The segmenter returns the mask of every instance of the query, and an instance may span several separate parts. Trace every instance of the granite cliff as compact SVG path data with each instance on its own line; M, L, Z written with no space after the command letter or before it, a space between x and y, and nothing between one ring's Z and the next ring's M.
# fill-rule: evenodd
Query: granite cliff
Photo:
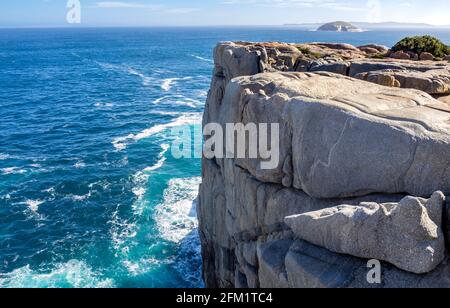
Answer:
M387 52L386 47L375 45L355 47L350 45L321 43L300 44L228 42L219 44L214 51L215 68L202 123L280 123L280 162L277 168L265 171L259 167L261 159L204 159L198 207L205 284L211 287L450 287L450 271L447 254L449 216L447 212L450 188L450 67L447 62L374 59L373 54ZM373 284L367 279L369 259L382 260L382 282Z

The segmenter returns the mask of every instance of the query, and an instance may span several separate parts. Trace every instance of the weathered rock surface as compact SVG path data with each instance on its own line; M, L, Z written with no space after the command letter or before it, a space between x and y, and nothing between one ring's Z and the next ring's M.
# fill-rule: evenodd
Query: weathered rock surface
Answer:
M450 93L450 69L440 69L438 70L430 70L425 72L406 70L387 70L375 71L357 74L355 78L386 86L395 87L418 89L430 94L446 94Z
M389 50L389 48L385 46L377 44L367 44L369 45L358 46L357 48L363 51L365 50L363 49L370 48L371 50L375 50L379 53L387 53Z
M407 51L408 55L409 55L411 60L417 61L420 60L419 55L417 53L409 51Z
M436 100L421 91L385 87L346 77L376 70L394 69L421 72L446 68L447 62L418 62L390 59L377 60L368 58L366 53L341 44L323 44L245 43L220 43L215 50L215 67L204 115L204 124L212 122L279 123L281 131L279 166L272 170L260 170L260 160L203 158L203 172L198 205L199 227L202 246L204 281L210 287L450 287L450 269L446 259L432 272L422 275L413 274L386 263L382 263L382 283L373 285L367 281L367 260L335 252L295 239L293 230L284 222L286 217L314 212L343 205L358 207L367 202L378 204L397 204L408 195L428 198L435 191L441 190L448 194L449 178L449 104ZM447 214L441 227L445 234L449 233ZM428 217L439 227L437 219ZM330 71L341 75L322 72Z
M406 193L417 196L429 196L436 190L442 189L446 194L450 193L450 115L448 106L419 91L387 88L338 75L323 72L316 74L306 73L270 73L238 78L232 81L228 87L221 106L214 115L215 121L221 124L230 123L280 123L280 161L277 168L268 170L261 169L261 159L238 159L236 163L260 181L281 184L286 174L283 170L283 164L288 157L292 157L292 167L293 187L304 191L313 198L334 198L359 196L377 192L392 193Z
M318 61L312 65L309 70L311 72L321 72L319 71L335 73L342 75L347 75L351 64L347 62L320 62Z
M435 70L445 69L449 69L450 67L440 62L420 62L400 60L388 59L358 59L351 61L350 70L348 76L353 77L361 73L388 70L410 71L415 72L425 72Z
M279 71L292 71L307 72L311 70L318 71L322 67L324 71L334 72L353 77L360 73L389 69L417 71L422 72L450 67L447 62L426 62L408 61L388 58L380 60L370 58L371 54L362 49L369 48L383 54L387 52L387 47L374 44L357 47L348 44L336 43L322 43L290 44L274 42L270 43L226 42L218 45L215 50L216 68L216 75L224 74L227 78L248 75L253 75L257 73Z
M438 100L445 103L450 105L450 96L442 96L438 98Z
M270 269L265 272L261 281L263 285L272 287L276 284L281 284L276 287L307 288L437 288L450 287L450 271L447 258L433 271L425 275L419 275L403 271L387 263L381 263L381 283L370 283L367 278L369 270L367 261L352 256L334 253L326 249L301 240L293 241L289 239L277 240L267 240L265 245L260 247L261 263L267 267L272 264ZM290 242L290 248L285 252Z
M342 43L329 43L322 42L318 43L310 43L309 45L317 46L323 48L327 48L333 50L342 50L358 52L359 51L358 48L350 44Z
M288 278L285 269L285 257L293 243L293 241L289 239L279 240L265 243L259 245L258 253L259 271L260 286L263 288L285 288L289 287Z
M358 206L351 206L345 205L288 217L284 220L293 231L296 237L338 253L348 254L358 257L386 261L406 271L419 274L427 273L435 269L444 260L445 242L443 233L441 229L445 198L441 192L437 192L428 200L419 198L407 197L395 204L362 203Z
M367 260L364 260L350 256L334 253L328 250L303 241L295 241L285 258L285 269L288 281L290 287L299 288L450 288L450 269L447 258L432 272L425 275L419 275L406 272L386 263L381 263L381 283L369 283L367 278L369 271Z
M391 54L390 55L391 58L396 59L411 59L411 56L407 53L403 51L397 51Z
M434 56L430 53L426 52L422 52L419 56L419 59L423 61L432 61L434 60Z
M387 52L389 51L389 47L383 45L375 44L367 44L369 45L358 46L358 49L365 48L372 48L378 50L378 52Z

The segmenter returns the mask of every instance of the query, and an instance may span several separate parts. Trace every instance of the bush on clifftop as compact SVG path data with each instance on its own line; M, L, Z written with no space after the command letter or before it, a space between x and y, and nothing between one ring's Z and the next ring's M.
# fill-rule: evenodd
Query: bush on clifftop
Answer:
M445 44L436 38L426 35L427 36L422 36L408 37L403 39L395 45L392 49L392 51L397 52L395 51L413 52L419 55L423 52L427 52L438 58L442 58L450 54L450 46L445 45Z

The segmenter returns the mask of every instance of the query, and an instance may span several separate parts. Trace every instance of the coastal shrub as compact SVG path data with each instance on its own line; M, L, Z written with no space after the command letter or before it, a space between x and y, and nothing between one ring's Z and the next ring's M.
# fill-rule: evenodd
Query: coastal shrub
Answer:
M302 52L302 54L311 56L318 59L318 58L322 58L324 56L320 53L311 51L311 49L307 47L302 46L298 46L300 47L297 47L300 52Z
M438 39L428 35L424 36L420 36L408 37L403 39L395 45L391 50L395 52L398 51L413 52L417 54L421 54L423 52L427 52L431 53L434 57L442 58L450 54L450 47L445 44Z
M384 53L376 53L378 54L369 55L369 58L376 59L384 59L386 58L386 54Z

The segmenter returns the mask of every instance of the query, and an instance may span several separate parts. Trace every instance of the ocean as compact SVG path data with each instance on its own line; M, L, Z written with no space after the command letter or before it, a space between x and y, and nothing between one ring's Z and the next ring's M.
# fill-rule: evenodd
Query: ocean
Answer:
M308 42L314 41L343 42L357 45L376 43L391 46L406 35L431 34L450 44L450 30L392 30L351 33L338 33L305 31L295 27L229 27L225 28L152 28L0 29L0 287L202 287L200 246L197 230L195 203L201 178L201 164L199 159L174 159L170 146L173 141L183 137L174 135L173 129L182 126L199 127L213 67L212 51L217 42L235 40L259 41Z

